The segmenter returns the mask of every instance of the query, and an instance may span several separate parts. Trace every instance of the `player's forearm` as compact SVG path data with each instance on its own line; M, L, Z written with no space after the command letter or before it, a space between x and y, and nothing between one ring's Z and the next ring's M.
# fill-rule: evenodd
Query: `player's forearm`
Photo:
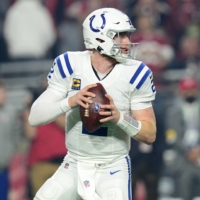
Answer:
M147 144L151 144L155 141L156 135L156 128L155 121L154 117L148 117L145 119L143 119L137 120L130 116L126 115L124 115L121 111L120 113L120 117L118 122L117 125L123 130L131 137L138 141L143 142ZM147 112L146 112L147 114L149 113Z
M31 126L37 126L49 123L53 121L63 113L59 106L59 102L53 103L41 102L37 102L32 106L29 118L29 122Z
M147 144L151 144L155 141L156 137L156 125L153 123L152 123L145 121L141 121L142 127L141 125L141 130L134 136L133 137L135 140L146 143Z
M37 126L49 123L53 121L62 114L67 111L68 107L68 101L67 99L63 99L63 97L59 94L52 92L52 90L48 89L36 100L32 106L31 111L29 117L29 122L31 126Z

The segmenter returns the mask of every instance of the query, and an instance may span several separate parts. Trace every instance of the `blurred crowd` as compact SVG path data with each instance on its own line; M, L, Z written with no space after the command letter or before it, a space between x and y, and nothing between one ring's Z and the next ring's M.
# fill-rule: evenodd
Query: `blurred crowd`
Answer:
M199 93L200 71L200 0L194 0L0 0L0 63L31 61L53 59L63 52L84 50L84 46L82 34L82 22L91 11L103 7L113 7L121 10L129 16L137 30L132 37L132 41L140 43L140 49L137 59L142 61L153 71L157 94L156 100L153 104L157 120L157 139L153 145L146 145L133 141L130 153L132 162L133 200L168 200L172 199L189 200L200 200L200 106ZM0 200L29 200L46 179L52 175L67 151L64 146L64 129L65 117L63 116L51 124L35 128L30 127L27 121L30 106L46 86L46 82L39 88L27 88L28 94L26 104L20 113L16 111L14 106L6 106L6 86L1 80L0 87ZM173 88L173 92L169 93L169 86ZM47 140L46 134L51 136L51 140ZM175 81L173 80L174 74L178 74ZM178 71L184 71L182 77ZM165 73L169 71L173 73Z

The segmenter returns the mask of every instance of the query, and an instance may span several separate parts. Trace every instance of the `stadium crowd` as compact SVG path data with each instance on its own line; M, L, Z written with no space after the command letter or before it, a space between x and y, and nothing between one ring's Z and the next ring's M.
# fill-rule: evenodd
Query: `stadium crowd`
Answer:
M200 0L84 0L0 0L0 73L2 63L33 62L40 60L52 60L63 52L85 50L82 38L82 23L86 16L93 10L104 7L111 7L119 9L128 14L137 30L133 35L132 41L140 43L140 49L137 59L143 61L153 72L157 92L156 99L153 104L155 110L157 126L157 138L153 145L147 145L132 140L130 155L132 163L132 187L134 200L196 200L200 199L200 101L199 97L200 67ZM32 199L36 191L48 177L52 175L58 166L58 164L67 151L64 147L64 131L63 127L64 117L50 124L32 129L27 121L30 105L41 92L43 85L37 88L27 87L26 100L22 109L18 110L11 104L6 105L5 95L6 91L6 78L13 78L0 74L0 195L0 200L28 200ZM45 169L46 173L43 177L37 178L35 174ZM44 134L48 132L54 139L48 141ZM44 142L46 147L41 147ZM59 143L63 140L62 145Z

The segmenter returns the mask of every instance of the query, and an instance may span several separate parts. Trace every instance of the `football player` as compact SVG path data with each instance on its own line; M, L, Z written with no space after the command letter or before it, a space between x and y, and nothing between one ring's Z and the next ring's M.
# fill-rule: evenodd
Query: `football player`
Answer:
M113 8L103 8L95 11L88 15L83 23L83 30L84 42L87 50L82 52L66 52L56 58L50 71L47 78L49 85L45 92L36 100L32 106L29 121L32 126L37 126L48 123L54 120L63 113L66 113L66 145L68 149L68 153L63 162L55 174L49 179L44 184L37 193L34 200L110 200L131 200L131 166L130 159L128 155L130 146L130 138L132 137L136 140L147 144L151 144L155 141L156 133L155 117L151 102L155 97L156 92L151 71L143 62L135 60L135 54L138 44L131 43L130 36L135 30L128 16L122 12ZM110 105L101 105L102 110L107 109L98 113L106 117L99 121L103 123L97 133L89 133L84 127L80 117L79 106L86 108L88 103L92 103L92 100L87 96L94 97L94 94L88 91L89 88L95 87L97 82L101 83L108 93L105 97L109 99Z

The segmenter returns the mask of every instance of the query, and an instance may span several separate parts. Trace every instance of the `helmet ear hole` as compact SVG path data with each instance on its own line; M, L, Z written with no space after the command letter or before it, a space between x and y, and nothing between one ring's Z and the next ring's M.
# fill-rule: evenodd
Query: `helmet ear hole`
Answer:
M101 55L103 50L100 46L99 46L98 45L97 50Z
M97 41L101 43L104 43L105 41L99 38L96 38Z

